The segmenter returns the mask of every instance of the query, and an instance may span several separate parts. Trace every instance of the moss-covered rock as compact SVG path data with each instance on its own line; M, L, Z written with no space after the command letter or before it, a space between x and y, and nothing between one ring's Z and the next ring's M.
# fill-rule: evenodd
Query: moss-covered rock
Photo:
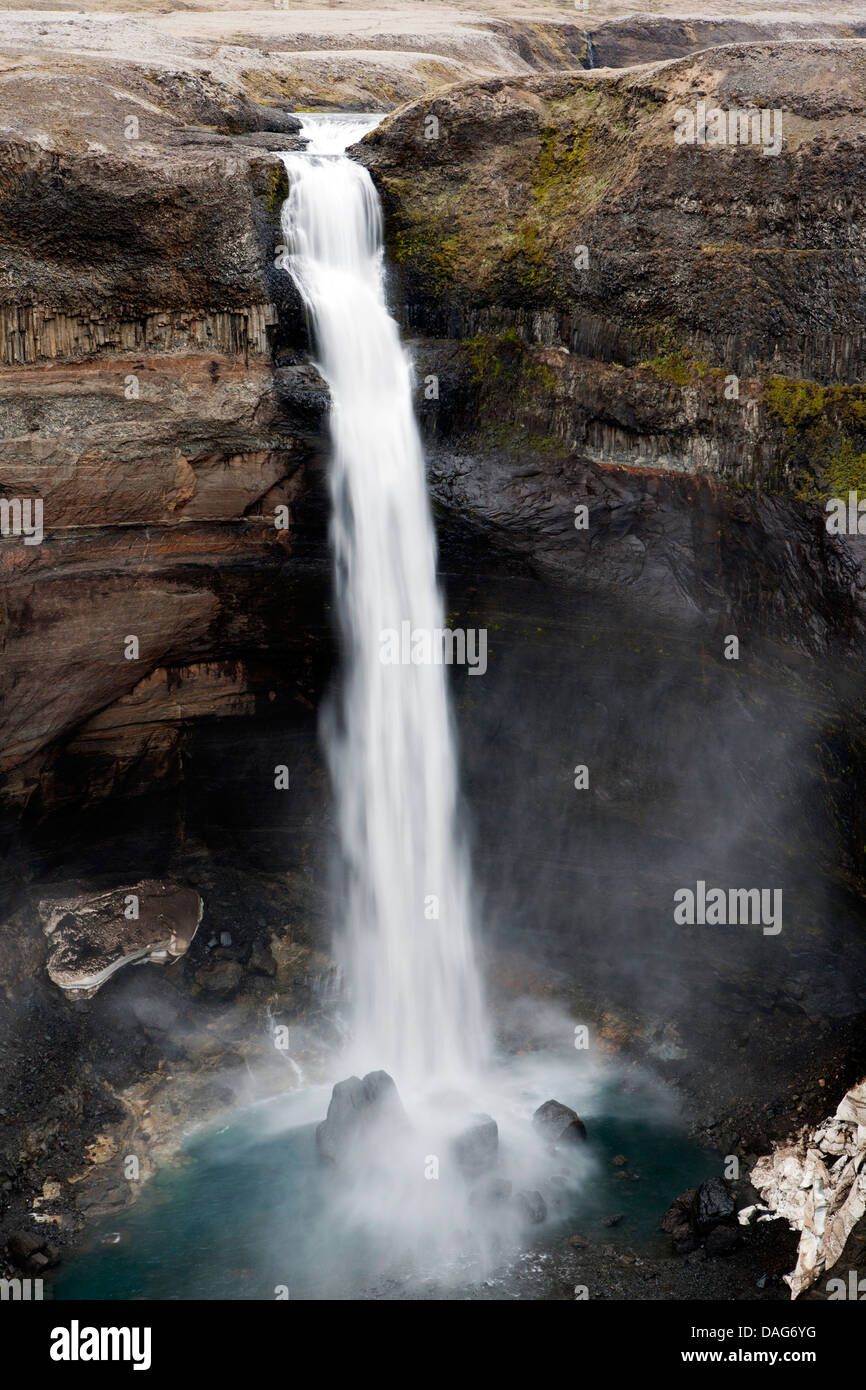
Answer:
M782 374L828 384L857 382L866 372L866 340L860 286L866 267L866 228L854 213L866 171L866 53L861 42L749 44L619 73L597 71L456 85L429 101L404 107L368 137L361 153L381 191L387 218L387 239L408 321L423 332L466 335L517 326L524 335L627 366L648 361L686 381L687 362L675 363L665 342L671 339L682 357L744 375ZM775 157L750 144L719 147L675 143L675 113L700 101L723 108L769 107L783 112L783 144Z

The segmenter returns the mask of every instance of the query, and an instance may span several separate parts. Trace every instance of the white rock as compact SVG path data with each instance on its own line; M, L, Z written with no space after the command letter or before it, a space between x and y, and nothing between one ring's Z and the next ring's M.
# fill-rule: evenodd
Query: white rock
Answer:
M773 1153L758 1160L751 1172L751 1180L773 1213L801 1232L796 1268L785 1277L794 1299L839 1260L850 1232L866 1211L866 1078L844 1096L834 1116L822 1122L810 1136L805 1135L796 1144L779 1147ZM747 1208L738 1215L740 1220L753 1209Z

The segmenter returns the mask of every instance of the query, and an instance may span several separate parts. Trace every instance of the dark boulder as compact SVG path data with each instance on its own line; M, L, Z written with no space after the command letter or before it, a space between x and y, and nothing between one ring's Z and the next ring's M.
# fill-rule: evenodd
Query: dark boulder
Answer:
M533 1127L547 1145L552 1148L568 1147L583 1143L586 1139L586 1129L576 1112L569 1107L554 1100L550 1100L539 1107L533 1114Z
M712 1177L703 1182L698 1189L695 1204L695 1220L699 1231L706 1232L719 1222L733 1215L735 1210L735 1204L724 1178Z
M516 1194L515 1203L519 1212L525 1221L532 1224L540 1224L545 1221L547 1214L547 1207L543 1197L538 1191L521 1191Z
M363 1079L353 1076L334 1086L326 1118L316 1129L316 1139L319 1155L324 1160L338 1165L354 1160L359 1156L373 1157L387 1145L394 1134L405 1128L408 1121L393 1080L384 1070L367 1074Z
M494 1165L498 1155L498 1126L493 1118L485 1114L473 1115L467 1127L452 1140L451 1148L455 1161L465 1175L476 1175Z
M671 1236L675 1250L682 1255L694 1250L705 1236L734 1215L735 1205L725 1180L719 1176L705 1180L698 1188L689 1189L678 1197L661 1219L661 1229ZM718 1237L710 1253L725 1253L733 1247L724 1237Z
M694 1250L698 1243L697 1239L695 1215L695 1205L698 1189L692 1188L678 1196L663 1216L660 1223L662 1231L671 1236L674 1248L679 1253L684 1254Z
M275 107L266 107L242 98L235 106L225 112L223 130L229 134L244 134L258 132L279 132L291 135L299 135L303 123L298 116Z
M17 1231L10 1236L7 1247L9 1256L13 1263L27 1274L37 1276L58 1264L60 1259L59 1253L55 1247L49 1243L43 1235L27 1231Z

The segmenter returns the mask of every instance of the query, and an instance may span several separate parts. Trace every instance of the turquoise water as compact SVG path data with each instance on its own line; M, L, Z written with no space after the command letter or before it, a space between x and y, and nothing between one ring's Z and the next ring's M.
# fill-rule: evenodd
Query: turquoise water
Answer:
M340 1204L346 1178L318 1163L311 1112L318 1118L327 1106L327 1091L271 1102L240 1114L231 1125L202 1132L189 1140L179 1160L159 1172L129 1210L101 1221L86 1248L68 1256L51 1286L54 1299L178 1300L317 1299L424 1297L425 1285L435 1282L438 1297L450 1287L466 1291L491 1272L489 1261L482 1269L467 1232L466 1249L444 1268L424 1268L424 1260L396 1251L393 1240L351 1221ZM589 1136L577 1185L559 1175L543 1188L548 1205L548 1221L527 1231L523 1243L543 1247L579 1231L595 1242L639 1248L658 1239L658 1219L678 1193L722 1169L720 1157L696 1147L673 1118L657 1113L651 1095L630 1093L615 1084L606 1086L595 1100L596 1114L583 1107ZM505 1239L495 1261L500 1275L519 1250ZM603 1223L615 1214L623 1217L613 1228ZM611 1162L619 1154L628 1159L625 1165Z

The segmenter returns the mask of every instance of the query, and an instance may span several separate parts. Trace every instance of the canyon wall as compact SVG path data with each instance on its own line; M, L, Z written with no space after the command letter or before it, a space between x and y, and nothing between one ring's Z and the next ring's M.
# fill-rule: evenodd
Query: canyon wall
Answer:
M436 388L418 392L433 455L434 484L444 500L543 564L590 586L622 588L672 612L724 615L805 649L860 648L862 637L862 541L827 536L822 501L858 485L864 454L864 240L856 206L864 171L864 45L851 43L730 46L671 62L629 70L464 85L395 113L357 151L377 180L385 204L394 295L418 344L419 376ZM778 111L780 147L675 143L676 111L695 111ZM588 531L574 536L574 508L584 502L592 514Z

